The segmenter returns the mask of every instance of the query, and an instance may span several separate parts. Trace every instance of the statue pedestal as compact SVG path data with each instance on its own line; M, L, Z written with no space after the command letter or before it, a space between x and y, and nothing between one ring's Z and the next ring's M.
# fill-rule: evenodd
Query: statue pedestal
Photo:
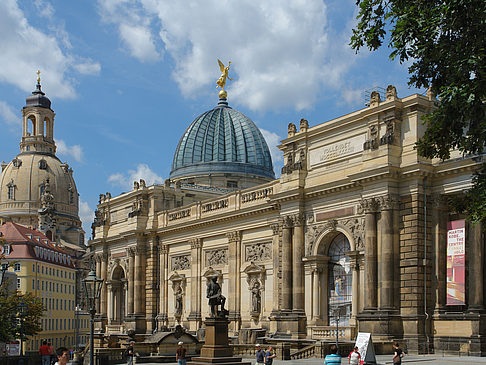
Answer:
M228 343L228 326L229 322L227 318L221 318L218 317L214 318L206 318L205 322L205 343L201 350L200 357L193 357L191 362L188 362L188 365L204 365L216 363L220 365L228 365L232 364L237 365L250 365L250 362L242 362L242 359L238 357L233 357L233 352Z

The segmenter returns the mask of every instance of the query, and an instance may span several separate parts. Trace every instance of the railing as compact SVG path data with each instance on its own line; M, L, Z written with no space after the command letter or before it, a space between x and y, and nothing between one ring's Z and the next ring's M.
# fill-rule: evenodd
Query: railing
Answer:
M159 225L160 227L178 224L188 219L192 221L210 216L216 215L223 213L234 211L244 208L268 204L266 200L274 194L274 184L273 182L254 190L248 189L243 191L239 191L220 196L216 198L194 203L190 205L162 212L158 216Z
M290 355L291 360L303 359L310 358L315 356L315 351L316 347L314 343L311 345L307 346L292 353Z
M331 340L336 338L336 327L332 326L317 326L315 327L310 327L311 335L311 339L327 340ZM338 338L345 340L353 340L356 336L356 327L339 327L338 334Z

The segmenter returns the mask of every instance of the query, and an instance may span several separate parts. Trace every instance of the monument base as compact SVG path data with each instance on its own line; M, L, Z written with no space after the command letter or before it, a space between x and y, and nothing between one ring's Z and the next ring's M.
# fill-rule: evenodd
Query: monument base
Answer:
M191 365L217 364L221 365L250 365L250 362L242 362L242 358L238 357L233 357L233 352L228 342L228 326L229 322L227 318L223 317L217 317L213 318L206 318L205 322L205 343L201 350L200 357L193 357L191 361L186 364Z

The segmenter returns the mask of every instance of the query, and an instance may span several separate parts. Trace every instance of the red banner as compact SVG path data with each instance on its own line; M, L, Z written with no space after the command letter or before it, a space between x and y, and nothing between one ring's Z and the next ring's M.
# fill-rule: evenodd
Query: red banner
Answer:
M463 220L454 221L448 222L447 231L447 305L465 305L465 221Z

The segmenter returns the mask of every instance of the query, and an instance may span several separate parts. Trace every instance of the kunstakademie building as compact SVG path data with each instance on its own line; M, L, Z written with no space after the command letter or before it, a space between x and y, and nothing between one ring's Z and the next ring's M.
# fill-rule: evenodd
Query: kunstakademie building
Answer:
M269 149L260 131L248 117L230 107L222 97L216 107L198 116L184 133L175 151L170 178L162 185L147 186L143 180L134 182L133 190L115 197L100 195L90 246L96 260L97 275L105 280L100 302L98 328L101 338L124 338L132 330L141 338L179 323L191 332L202 328L209 310L206 297L206 278L217 275L229 307L230 334L236 334L244 328L263 329L273 338L312 339L332 339L338 316L341 339L353 339L358 331L371 332L375 341L399 340L408 346L409 351L425 351L427 344L439 351L460 351L475 355L486 354L486 318L484 314L484 257L485 242L480 226L464 222L465 217L448 207L447 197L460 193L471 186L471 175L481 162L482 156L468 157L455 152L448 161L423 159L413 147L425 129L420 118L432 109L435 101L431 96L413 95L400 99L391 85L382 97L374 91L366 108L312 127L303 118L297 126L290 122L287 137L279 146L285 158L280 178L275 179Z

